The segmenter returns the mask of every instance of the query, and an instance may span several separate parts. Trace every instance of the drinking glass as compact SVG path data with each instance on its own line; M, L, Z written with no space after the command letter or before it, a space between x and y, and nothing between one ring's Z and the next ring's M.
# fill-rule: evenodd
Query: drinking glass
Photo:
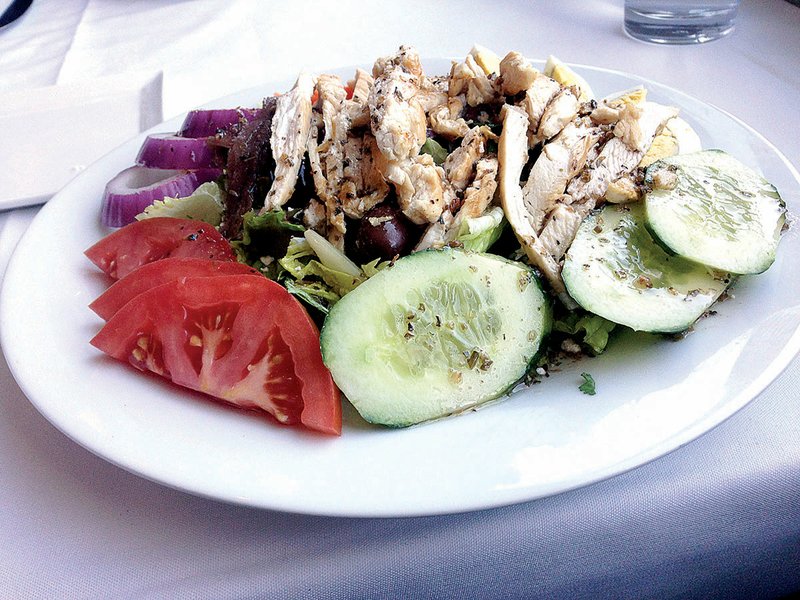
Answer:
M634 38L649 42L671 44L692 44L712 41L729 34L733 29L739 1L735 0L625 0L624 26L627 33Z

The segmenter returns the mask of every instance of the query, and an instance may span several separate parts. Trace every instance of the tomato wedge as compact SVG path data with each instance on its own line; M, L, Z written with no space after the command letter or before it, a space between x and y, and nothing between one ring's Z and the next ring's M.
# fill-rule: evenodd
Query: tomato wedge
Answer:
M117 311L91 341L93 345L116 359L130 363L140 370L152 371L182 386L200 391L234 405L269 412L278 422L288 425L300 425L326 434L339 435L341 431L341 402L339 392L322 360L317 327L300 303L280 285L266 278L249 275L221 275L212 277L187 277L161 284L140 294Z
M229 242L210 224L200 221L167 217L159 217L133 222L117 230L103 238L85 251L85 255L104 272L114 279L120 279L141 265L172 256L179 257L191 257L229 261L236 261L236 256Z
M170 257L142 265L121 279L115 282L88 307L106 321L110 318L131 299L152 288L167 282L185 277L204 277L239 274L248 274L263 277L259 271L242 263L195 258Z

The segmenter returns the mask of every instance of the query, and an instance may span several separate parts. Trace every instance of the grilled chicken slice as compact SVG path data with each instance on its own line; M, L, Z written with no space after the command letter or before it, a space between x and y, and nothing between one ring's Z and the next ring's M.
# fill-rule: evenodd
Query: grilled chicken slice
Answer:
M449 95L448 90L448 78L443 76L429 77L423 75L420 79L419 84L419 88L416 97L425 113L428 114L436 108L448 102Z
M498 186L497 181L499 163L496 157L480 158L475 166L475 176L469 187L465 190L460 207L455 215L448 209L444 211L441 219L431 227L438 229L437 238L433 245L439 247L454 241L457 237L462 223L465 219L481 217L489 209ZM430 240L431 232L427 230L423 239Z
M507 96L514 96L529 89L539 74L539 73L523 55L518 52L511 51L500 61L499 68L502 93Z
M407 160L415 157L426 138L427 117L417 96L423 76L418 56L413 49L403 46L398 53L390 57L378 59L373 68L374 83L368 101L371 118L371 129L381 153L390 161L394 162Z
M326 217L326 233L328 241L339 249L343 249L346 226L342 204L339 194L343 179L344 147L350 122L344 110L347 93L340 79L332 75L321 75L317 81L318 107L315 112L317 128L321 126L323 135L321 141L317 144L317 135L309 139L309 146L316 145L313 149L309 148L309 159L312 165L316 190L325 207ZM315 167L319 168L318 175Z
M435 95L441 92L436 85L425 79L416 51L408 47L402 47L395 55L378 59L373 67L374 83L369 99L371 129L380 155L374 156L376 168L395 189L400 208L407 217L417 224L434 223L439 218L444 208L444 173L427 154L420 155L419 151L426 139L427 119L422 102L428 103L431 94Z
M464 192L463 203L457 214L462 218L475 218L481 216L489 207L493 201L498 184L497 180L499 169L499 162L497 157L482 157L475 163L475 174L472 182Z
M336 198L342 177L343 157L343 148L349 125L342 112L347 94L343 85L339 78L331 75L321 75L317 83L318 101L322 116L323 138L317 147L326 180L326 189L318 192L326 200Z
M523 188L523 201L533 227L537 232L541 232L546 216L563 198L569 181L583 169L590 152L601 136L602 130L588 118L578 118L569 123L553 140L544 145L541 153L532 166L528 179Z
M472 140L464 139L462 146L449 156L448 161L462 149L461 158L457 159L458 165L453 172L459 178L457 186L447 174L447 162L445 162L446 183L443 191L445 208L439 218L426 229L415 251L441 247L456 239L462 220L482 216L493 202L497 187L497 175L499 168L497 157L486 155L484 150L477 154L472 153L477 145L483 146L483 142L474 142L483 135L477 127L470 131L475 133ZM485 134L496 137L487 127ZM465 189L458 189L463 185Z
M580 105L578 98L572 88L561 88L550 100L544 110L535 133L533 141L536 143L541 142L545 142L556 135L569 123L577 116Z
M316 87L318 94L318 100L324 128L324 136L319 145L320 149L324 150L335 141L341 141L347 128L347 123L344 123L344 127L339 127L342 123L341 114L347 94L343 84L339 78L333 75L324 74L319 76Z
M565 204L557 204L548 215L539 237L541 243L552 260L557 262L561 260L574 239L580 224L586 216L581 208ZM561 280L559 272L559 282Z
M361 135L349 135L343 147L343 177L339 195L340 200L346 216L357 219L362 218L366 212L386 198L389 192L389 187L376 165L375 157L380 154L375 138L368 132Z
M469 54L462 63L454 63L451 69L448 91L450 96L465 95L467 105L473 107L483 104L495 103L499 97L499 92L492 80L473 54Z
M349 122L350 128L358 128L363 127L369 124L370 115L368 103L369 97L374 81L373 77L366 71L362 69L357 69L354 79L348 84L353 91L350 99L345 101L344 109Z
M372 76L364 70L359 69L350 83L352 90L351 98L347 98L347 91L337 76L321 75L317 82L318 103L309 143L308 153L317 193L325 208L326 220L321 228L317 214L312 215L316 232L327 236L328 241L338 248L343 249L346 230L345 214L358 219L364 212L385 198L388 192L388 187L371 159L373 151L377 152L374 137L362 128L370 122L368 99L374 83ZM322 128L322 139L317 143L317 134ZM354 128L362 129L357 134L353 132Z
M276 164L274 180L265 200L263 211L268 211L281 206L289 200L293 193L304 154L306 152L311 124L312 105L311 100L315 84L315 78L305 73L300 75L292 90L277 99L276 110L272 123L272 131L270 139L273 156Z
M633 171L639 164L657 134L668 120L677 115L677 109L647 101L628 105L620 113L620 119L614 127L614 135L602 148L596 158L588 161L584 171L575 177L568 186L567 191L576 203L590 203L592 207L604 196L610 184Z
M430 126L433 132L447 139L452 140L463 137L467 134L470 129L464 118L461 117L466 104L466 99L464 95L460 95L447 98L445 102L433 108L428 115Z
M528 160L528 135L529 121L527 113L521 108L506 104L502 109L503 127L499 142L499 195L504 212L529 260L540 269L557 293L565 292L558 264L542 245L537 232L531 220L531 216L525 205L520 180L523 169Z
M443 182L444 176L442 169L436 166L431 156L423 154L402 162L390 162L386 164L383 174L386 179L394 185L400 209L410 220L417 224L433 223L437 221L445 207L444 194L445 187Z
M561 85L551 78L544 75L539 75L533 81L527 90L522 104L528 115L531 126L530 128L532 133L536 133L545 111L550 102L561 89Z
M497 140L497 136L487 126L476 126L469 130L463 138L459 147L454 150L446 159L443 166L448 182L459 192L463 192L472 181L475 170L475 166L479 159L487 153L486 147L488 140Z

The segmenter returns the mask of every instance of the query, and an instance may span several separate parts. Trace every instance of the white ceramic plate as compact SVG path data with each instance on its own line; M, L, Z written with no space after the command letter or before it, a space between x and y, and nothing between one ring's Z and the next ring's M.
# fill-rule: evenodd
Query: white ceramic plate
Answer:
M800 253L800 240L793 229L784 237L776 263L766 274L742 279L714 317L702 320L691 335L679 342L630 333L617 338L604 356L565 367L542 383L476 412L405 430L386 430L366 426L346 404L343 436L335 440L273 425L264 419L211 402L103 356L87 343L102 323L86 306L104 289L104 279L81 252L107 232L99 224L100 195L106 181L131 163L142 141L142 135L111 153L78 177L42 209L19 244L5 276L0 313L3 347L9 365L24 392L47 418L78 443L127 470L188 492L247 505L301 513L356 516L394 516L448 513L516 503L575 488L631 469L685 444L715 426L749 402L780 373L800 347L800 283L790 260ZM645 83L653 100L677 105L708 147L722 148L758 169L779 188L792 212L800 209L800 176L764 138L731 116L672 89L625 74L580 67L599 96ZM288 88L291 82L278 82L222 100L214 106L256 105L263 95ZM597 382L597 396L580 393L581 371L589 371ZM445 73L450 62L439 60L426 63L428 73ZM155 129L176 130L179 119Z

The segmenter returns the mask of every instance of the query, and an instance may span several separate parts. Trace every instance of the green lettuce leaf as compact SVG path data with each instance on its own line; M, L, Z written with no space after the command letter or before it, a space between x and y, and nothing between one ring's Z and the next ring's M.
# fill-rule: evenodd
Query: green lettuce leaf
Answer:
M461 242L466 250L478 252L486 252L500 237L507 222L504 217L503 209L499 207L494 207L479 217L465 219L461 222L455 240Z
M301 237L295 237L290 240L285 256L279 260L280 266L297 281L312 279L322 280L338 298L351 291L366 279L366 275L355 276L329 268L316 259L316 255L307 241Z
M216 182L206 182L199 186L191 195L179 198L166 197L162 200L155 201L136 217L137 220L158 217L170 217L199 220L210 224L216 227L220 224L224 208L223 191Z
M242 239L231 243L240 262L244 262L262 271L269 277L275 279L278 273L277 259L285 255L293 236L304 231L304 227L289 221L287 213L280 209L276 209L259 215L254 211L250 211L244 214L243 219Z
M332 306L341 298L332 291L327 285L322 282L306 281L297 281L289 277L284 277L281 282L289 292L297 297L308 305L315 308L326 316Z
M292 237L289 242L286 253L278 262L280 269L278 279L289 291L308 304L327 314L330 309L340 298L354 289L364 281L390 263L386 261L382 262L375 260L360 267L361 272L358 277L327 266L320 261L309 243L304 237Z
M553 326L554 330L574 337L575 341L588 347L593 354L599 355L606 349L611 331L615 328L616 324L599 316L588 313L573 312L560 319L556 320Z
M427 154L431 156L437 166L441 166L444 162L448 155L448 150L445 148L434 139L429 137L422 146L420 150L420 154Z

